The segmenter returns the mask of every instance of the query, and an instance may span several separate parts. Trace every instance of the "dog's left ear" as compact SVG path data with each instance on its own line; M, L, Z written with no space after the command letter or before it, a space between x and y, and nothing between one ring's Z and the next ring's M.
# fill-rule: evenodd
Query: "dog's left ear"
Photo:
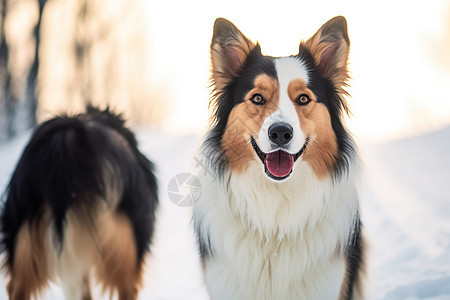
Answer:
M240 69L244 63L249 53L255 48L255 44L243 35L234 24L223 18L219 18L215 20L214 31L211 45L212 79L216 90L222 91L231 80L236 77Z
M324 24L310 39L305 42L300 44L300 54L303 47L307 48L313 56L316 63L320 69L322 76L332 81L338 89L339 88L343 87L348 77L347 70L347 65L350 43L347 30L347 23L345 18L341 16L337 16Z

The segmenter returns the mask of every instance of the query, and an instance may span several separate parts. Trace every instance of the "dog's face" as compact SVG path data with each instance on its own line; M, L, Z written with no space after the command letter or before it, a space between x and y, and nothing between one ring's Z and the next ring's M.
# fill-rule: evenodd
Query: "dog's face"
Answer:
M300 44L298 56L276 58L262 55L260 46L250 41L229 21L222 19L216 19L211 48L211 54L213 69L212 79L216 95L212 102L215 107L213 119L215 127L212 129L210 142L216 142L226 161L227 167L241 173L245 172L251 162L255 160L261 164L263 172L272 180L283 181L290 177L294 170L297 161L303 160L310 164L317 176L321 178L330 173L335 167L342 147L345 134L341 121L341 109L347 110L346 104L342 97L347 76L347 62L349 46L346 20L342 17L337 17L324 24L313 37Z

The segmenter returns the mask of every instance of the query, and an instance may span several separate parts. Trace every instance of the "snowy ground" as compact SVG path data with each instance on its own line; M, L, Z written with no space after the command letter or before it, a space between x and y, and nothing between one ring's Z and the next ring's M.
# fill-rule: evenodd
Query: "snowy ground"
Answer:
M442 130L415 137L378 145L366 145L362 147L363 157L366 163L365 186L362 192L362 207L366 230L372 245L370 261L372 282L371 299L450 299L450 126Z
M370 268L369 299L450 299L450 127L442 130L415 137L383 144L361 144L361 151L366 167L363 186L361 192L363 217L366 233L371 244L371 249L369 258ZM188 170L189 163L199 142L199 136L193 135L173 136L146 129L138 129L138 137L142 150L157 164L160 181L161 204L158 217L158 225L154 245L152 249L152 258L148 260L144 286L139 299L208 299L202 283L200 268L190 224L190 208L177 207L167 197L167 186L170 179L177 174ZM3 190L29 135L24 135L8 143L0 146L0 189ZM62 299L62 291L55 284L41 299ZM6 278L0 277L0 299L7 299L5 288ZM98 295L98 288L93 293Z

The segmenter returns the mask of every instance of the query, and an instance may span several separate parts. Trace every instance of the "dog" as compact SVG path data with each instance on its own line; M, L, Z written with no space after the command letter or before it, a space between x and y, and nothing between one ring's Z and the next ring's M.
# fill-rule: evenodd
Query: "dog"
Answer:
M213 109L210 127L200 150L201 159L196 174L202 184L202 195L193 208L193 221L204 271L205 281L212 299L362 299L365 268L364 258L365 248L361 227L357 187L359 162L355 143L344 125L343 116L350 111L345 96L348 77L347 63L350 45L346 18L339 16L328 21L309 39L300 43L298 54L288 57L270 57L262 54L260 45L251 41L229 21L220 18L215 21L211 46L213 96L210 104Z
M123 118L107 109L103 111L88 105L86 113L73 116L59 116L45 122L35 130L18 163L4 195L6 199L1 214L1 251L5 258L4 266L10 278L7 287L10 300L24 300L39 295L47 286L49 281L60 280L66 299L91 299L90 288L91 269L106 292L117 293L120 300L136 300L141 283L145 257L151 244L158 200L157 187L153 164L138 150L134 134L125 126Z

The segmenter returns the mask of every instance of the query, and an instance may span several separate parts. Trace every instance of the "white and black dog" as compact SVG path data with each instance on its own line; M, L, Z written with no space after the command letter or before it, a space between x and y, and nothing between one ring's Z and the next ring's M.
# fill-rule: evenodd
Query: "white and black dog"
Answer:
M54 118L42 124L35 130L18 163L5 194L6 198L1 215L1 251L5 256L4 266L10 278L8 289L9 298L15 300L27 300L37 295L48 285L48 281L59 279L63 287L66 299L83 300L91 299L89 281L91 270L106 290L117 291L119 300L135 300L141 284L144 260L152 240L157 204L157 186L152 163L139 152L134 134L125 127L122 119L108 110L102 111L89 106L87 112L73 117L63 116Z
M298 54L290 57L273 57L262 55L260 46L249 40L231 23L224 19L216 19L211 47L213 94L211 103L213 107L212 124L201 149L205 169L197 171L203 188L202 196L194 205L193 218L204 268L206 282L212 299L363 299L364 249L359 214L357 187L358 160L355 145L343 123L343 114L348 112L345 87L348 78L347 67L349 40L345 17L336 17L327 22L308 40L300 43Z

